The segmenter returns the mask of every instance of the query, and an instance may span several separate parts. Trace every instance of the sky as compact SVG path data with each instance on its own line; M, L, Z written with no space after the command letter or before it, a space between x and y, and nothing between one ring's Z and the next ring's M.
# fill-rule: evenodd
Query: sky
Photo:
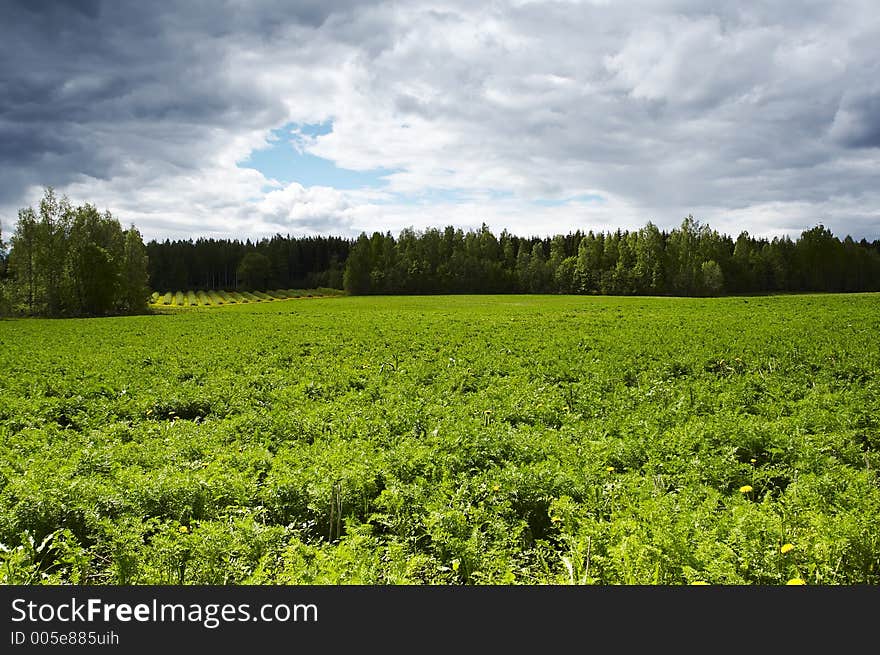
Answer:
M457 1L246 0L166 2L4 0L0 38L0 220L4 236L11 234L19 208L36 205L47 185L77 204L88 202L139 228L145 239L339 235L446 227L506 229L521 236L639 228L648 222L672 230L687 214L727 235L793 236L820 223L841 237L880 239L880 17L875 0L726 2L721 0Z

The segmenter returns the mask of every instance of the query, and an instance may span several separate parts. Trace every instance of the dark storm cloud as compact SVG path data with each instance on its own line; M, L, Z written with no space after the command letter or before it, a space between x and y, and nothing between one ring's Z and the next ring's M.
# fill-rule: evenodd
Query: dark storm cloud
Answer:
M190 2L178 3L93 1L58 2L23 0L4 4L0 35L6 55L0 59L0 204L16 201L28 185L63 186L84 176L103 178L113 173L116 158L132 136L163 132L174 144L196 140L200 132L218 127L236 129L282 119L284 111L279 99L245 79L232 79L224 63L230 45L267 42L277 35L279 28L296 24L318 28L335 12L348 10L354 2ZM139 138L141 150L126 155L147 161L167 148L156 141L156 153Z
M245 230L249 224L323 230L386 229L384 224L446 220L450 207L395 204L395 198L441 191L485 199L486 214L519 216L529 230L538 222L532 201L595 194L607 198L567 217L562 206L550 218L565 229L603 227L586 221L674 224L689 212L760 233L788 231L822 220L836 231L880 237L880 68L876 55L880 34L874 2L804 0L796 5L767 0L733 3L716 0L632 0L626 3L435 0L398 2L244 0L173 2L33 2L5 2L0 30L5 56L0 59L0 208L20 206L30 186L53 185L123 209L159 232ZM235 167L273 131L289 123L333 125L331 132L300 142L307 152L354 170L392 170L385 198L336 190L266 189L262 175Z
M880 148L880 90L872 92L858 91L844 96L834 120L832 127L832 134L837 141L848 148Z

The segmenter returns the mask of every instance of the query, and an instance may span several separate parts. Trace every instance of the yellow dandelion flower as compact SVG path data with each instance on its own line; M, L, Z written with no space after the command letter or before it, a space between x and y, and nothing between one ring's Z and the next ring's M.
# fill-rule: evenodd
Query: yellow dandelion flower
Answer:
M753 465L754 464L758 461L754 458L751 458L750 461Z
M500 486L498 484L494 484L491 490L496 492L500 490Z
M741 487L740 486L739 490L741 493L745 493L752 492L754 488L750 485L745 485Z
M711 583L709 583L705 581L701 581L697 581L690 582L691 586L707 586Z
M562 520L562 518L558 516L554 516L551 518L551 522L555 523L563 521Z
M605 469L610 473L612 473L616 471L615 467L611 466L609 466Z
M458 571L458 570L460 566L460 561L459 559L455 559L451 562L453 571Z
M179 528L179 532L183 533L187 533L189 531L187 526L183 525L182 524Z
M789 552L795 548L795 546L791 543L786 543L780 547L780 552L784 554Z
M804 585L807 583L801 578L797 578L797 577L789 580L786 584L787 585Z

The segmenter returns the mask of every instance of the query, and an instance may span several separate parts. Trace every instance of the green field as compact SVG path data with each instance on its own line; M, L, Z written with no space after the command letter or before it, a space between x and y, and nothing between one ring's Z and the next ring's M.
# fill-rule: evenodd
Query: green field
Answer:
M307 302L229 303L222 293L210 292L211 308L126 318L0 321L0 543L0 583L395 584L691 584L880 583L880 297L876 294L703 299L540 296L364 297L315 298ZM187 301L187 292L157 293L157 303Z

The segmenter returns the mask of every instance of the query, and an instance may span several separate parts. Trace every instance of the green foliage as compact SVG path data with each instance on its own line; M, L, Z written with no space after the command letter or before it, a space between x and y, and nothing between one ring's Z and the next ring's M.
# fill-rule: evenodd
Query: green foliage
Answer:
M517 237L504 232L498 240L485 225L478 231L430 228L419 234L408 228L396 239L389 233L363 234L353 243L345 269L345 289L351 294L446 293L579 293L615 295L670 295L689 296L720 295L726 292L818 291L880 291L880 241L855 243L849 236L842 243L821 225L804 232L796 243L787 238L755 239L743 232L735 242L688 215L678 228L663 233L652 222L634 232L619 230L609 233L577 232L538 239Z
M371 286L370 277L370 264L369 241L366 234L362 234L353 246L349 255L344 275L344 289L348 292L354 294L360 294L368 292Z
M351 247L351 241L340 237L326 236L294 237L277 235L254 242L250 240L203 238L180 240L150 241L146 246L150 284L151 288L201 288L207 290L232 289L237 287L236 274L241 264L245 263L244 273L251 288L262 291L290 287L318 287L343 288L343 266ZM261 257L243 262L248 253L257 254ZM256 260L259 270L254 271L252 265ZM269 263L266 270L264 258Z
M89 577L90 559L83 548L68 529L60 529L46 535L38 544L32 534L26 531L22 534L16 547L8 547L0 543L0 584L9 585L70 584L84 583Z
M724 279L722 269L715 260L710 260L703 263L701 267L701 277L703 287L708 295L718 295L724 290Z
M0 322L0 449L0 582L15 584L657 584L782 584L796 576L812 584L880 584L880 369L878 296L869 294L706 298L618 298L559 296L352 297L230 303L233 293L221 293L223 306L99 320L16 320ZM286 289L286 296L327 295L320 290Z
M133 224L129 229L124 232L124 242L121 279L121 296L120 301L123 311L130 313L137 313L143 311L150 293L148 282L148 259L145 247L140 234Z
M65 316L99 315L144 312L151 294L147 285L147 259L140 235L134 227L124 232L118 221L107 212L100 214L94 206L87 204L74 208L66 198L58 199L50 187L40 201L38 211L28 208L20 210L9 259L11 297L15 310L32 315Z
M264 255L258 252L248 252L243 258L237 269L237 276L240 288L245 290L252 289L261 289L266 288L269 282L271 263L269 259Z

